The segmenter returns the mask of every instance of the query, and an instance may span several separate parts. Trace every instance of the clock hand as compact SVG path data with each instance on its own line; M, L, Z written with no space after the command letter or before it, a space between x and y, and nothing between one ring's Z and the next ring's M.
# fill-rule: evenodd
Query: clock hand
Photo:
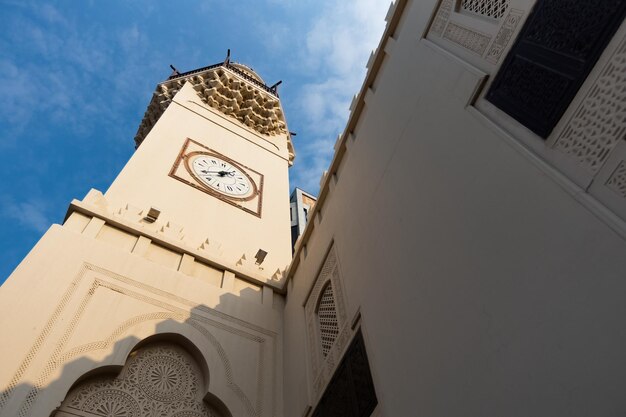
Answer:
M225 176L224 175L224 171L217 171L219 172L204 170L199 171L207 175L216 175L216 174L221 177Z
M216 174L220 177L223 177L227 175L230 177L234 176L236 172L232 171L219 171L217 172L205 170L201 170L201 172L207 175L212 175Z

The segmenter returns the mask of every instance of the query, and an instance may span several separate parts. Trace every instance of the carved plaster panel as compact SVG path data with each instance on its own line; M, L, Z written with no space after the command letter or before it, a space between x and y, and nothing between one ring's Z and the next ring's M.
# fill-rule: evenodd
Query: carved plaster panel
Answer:
M449 19L453 6L453 0L443 0L440 5L437 11L429 32L437 35L442 36L445 27Z
M479 32L452 22L450 22L446 27L443 36L443 38L447 39L472 52L482 56L490 42L491 37Z
M346 303L343 291L337 255L333 246L330 250L314 283L305 305L305 315L311 367L313 379L312 384L314 395L319 396L330 379L353 332L348 322L347 317ZM318 310L324 297L328 295L326 289L332 286L333 295L336 311L333 318L336 322L335 327L336 336L334 340L322 339L323 335L318 315Z
M516 31L519 24L522 19L524 12L516 9L510 10L498 32L486 56L486 60L494 65L498 63Z
M486 71L492 71L492 66L498 63L517 32L525 12L511 6L526 8L529 4L524 0L442 0L437 9L431 25L427 34L427 38L431 39L444 48ZM455 48L448 49L449 42L468 51L470 55L459 54L459 50ZM440 43L440 39L446 41Z
M85 381L72 389L58 410L70 413L78 411L90 415L99 415L120 417L167 416L221 417L218 412L202 400L203 386L203 376L197 364L190 354L177 345L160 343L141 348L131 354L120 374L115 377L102 377Z
M623 138L626 132L626 39L606 65L580 105L558 137L554 147L561 152L572 157L580 167L593 174L597 173L605 162L618 141Z

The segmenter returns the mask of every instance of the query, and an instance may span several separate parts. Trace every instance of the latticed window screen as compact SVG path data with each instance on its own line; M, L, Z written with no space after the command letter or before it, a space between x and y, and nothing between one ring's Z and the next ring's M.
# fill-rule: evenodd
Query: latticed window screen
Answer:
M537 0L532 11L502 64L486 96L487 100L543 138L548 137L565 112L592 70L598 59L626 16L626 0ZM611 140L609 133L603 133L602 129L610 124L611 101L598 102L585 110L588 116L596 112L603 114L597 121L578 120L575 127L583 131L576 143L592 138L594 147L601 146ZM620 85L609 86L612 95L619 95ZM607 155L605 150L590 152L599 155ZM616 81L603 81L609 84Z
M509 0L461 0L461 4L460 6L461 10L487 17L495 19L500 19L505 13L509 4Z
M321 295L317 313L321 338L322 352L325 358L330 351L336 339L339 332L336 304L332 284L329 282L324 289Z

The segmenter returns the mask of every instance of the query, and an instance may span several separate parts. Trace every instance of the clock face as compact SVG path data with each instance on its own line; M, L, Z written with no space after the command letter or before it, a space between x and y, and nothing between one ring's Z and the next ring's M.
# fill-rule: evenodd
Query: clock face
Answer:
M199 182L213 190L227 197L238 199L245 199L254 197L256 193L256 186L248 174L239 166L233 162L224 158L210 153L200 152L195 152L190 154L186 161L189 168Z
M211 196L257 217L261 218L264 181L264 175L192 139L187 138L180 151L170 171L169 176Z

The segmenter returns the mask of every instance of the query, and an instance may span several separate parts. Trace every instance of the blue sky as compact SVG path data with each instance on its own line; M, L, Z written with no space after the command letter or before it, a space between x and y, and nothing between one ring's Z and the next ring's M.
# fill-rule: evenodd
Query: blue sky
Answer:
M345 125L352 96L357 92L365 74L365 64L382 33L389 2L385 0L352 0L348 2L320 0L253 0L231 1L206 0L152 1L145 0L69 1L24 1L0 0L4 18L0 37L0 142L0 284L7 277L52 223L61 223L72 198L81 199L91 187L104 192L134 151L133 138L156 85L170 74L169 63L185 71L222 61L230 47L233 60L252 66L270 85L281 79L280 93L290 130L295 131L296 163L290 172L291 184L317 194L320 175L329 164L335 139Z

